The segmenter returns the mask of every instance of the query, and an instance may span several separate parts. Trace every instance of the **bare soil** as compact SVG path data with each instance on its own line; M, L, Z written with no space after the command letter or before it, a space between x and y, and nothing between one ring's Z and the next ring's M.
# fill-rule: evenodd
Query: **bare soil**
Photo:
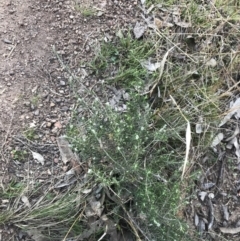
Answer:
M119 27L129 29L136 20L135 11L137 2L131 1L91 1L85 0L81 1L23 0L1 0L0 5L0 135L0 152L1 156L0 167L0 183L3 189L13 180L21 180L27 176L43 181L65 170L57 147L56 138L64 133L71 116L71 112L76 106L70 83L71 72L90 88L91 80L81 64L89 61L96 51L99 41L112 38ZM20 231L10 226L0 227L0 240L31 240L26 236L22 235ZM36 162L29 153L21 160L14 155L17 153L28 152L29 148L43 155L46 161L44 166ZM81 93L80 86L77 92ZM48 170L51 165L51 171Z

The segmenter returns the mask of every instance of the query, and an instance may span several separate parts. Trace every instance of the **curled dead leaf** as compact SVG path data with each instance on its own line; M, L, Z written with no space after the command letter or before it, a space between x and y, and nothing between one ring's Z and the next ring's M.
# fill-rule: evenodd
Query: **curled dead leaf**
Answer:
M222 233L235 234L239 233L240 231L240 227L234 228L229 228L221 227L219 228Z
M34 159L35 160L43 165L44 165L44 157L40 154L36 152L31 151Z
M146 29L146 27L143 23L137 22L133 30L135 38L138 39L142 37Z
M175 21L175 24L180 27L184 28L188 28L192 26L191 23L185 22L181 22Z
M215 147L219 144L220 144L224 137L223 133L219 133L213 140L211 146L211 147Z
M28 207L29 207L30 209L31 205L28 198L26 196L22 196L21 199L24 204Z

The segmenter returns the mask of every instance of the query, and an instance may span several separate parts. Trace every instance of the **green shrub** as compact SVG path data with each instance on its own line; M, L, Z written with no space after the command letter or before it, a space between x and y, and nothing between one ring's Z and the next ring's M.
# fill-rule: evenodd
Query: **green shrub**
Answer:
M145 98L131 92L126 111L121 113L115 111L109 105L105 105L97 99L92 103L91 107L86 104L86 112L89 113L88 118L84 117L75 117L73 124L69 128L68 133L70 141L83 160L91 160L91 171L97 182L111 188L121 197L127 192L131 194L132 198L132 211L136 220L150 240L179 240L184 234L185 227L175 215L179 208L180 188L179 175L179 169L182 164L182 158L168 145L169 137L173 138L165 124L160 128L155 128L152 118L153 112ZM84 107L84 101L80 104ZM117 217L121 213L115 213Z

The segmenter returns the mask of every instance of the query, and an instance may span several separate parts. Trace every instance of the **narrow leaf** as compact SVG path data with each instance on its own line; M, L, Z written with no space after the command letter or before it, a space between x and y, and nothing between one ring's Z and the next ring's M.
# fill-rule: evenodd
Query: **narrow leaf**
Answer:
M191 130L190 123L191 122L187 121L186 137L186 154L184 163L183 168L182 175L181 179L183 179L185 172L186 167L188 162L189 153L190 149L191 137Z

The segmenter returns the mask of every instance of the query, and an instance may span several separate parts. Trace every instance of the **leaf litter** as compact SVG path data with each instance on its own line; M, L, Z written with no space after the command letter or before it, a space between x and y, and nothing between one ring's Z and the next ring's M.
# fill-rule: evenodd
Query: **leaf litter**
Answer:
M214 135L209 144L210 148L200 159L200 164L202 168L202 172L196 186L197 196L193 203L196 201L196 205L192 205L190 223L194 220L194 224L200 234L201 238L209 240L219 240L219 229L222 233L229 234L236 234L240 232L237 226L240 217L236 220L231 219L238 203L240 187L235 184L236 178L239 176L237 164L240 158L239 137L239 130L238 125L234 126L230 120L235 118L238 122L240 118L240 98L238 97L230 103L230 109L226 112L225 116L221 121L219 125L220 129L219 133ZM171 28L175 26L184 30L192 27L192 23L181 19L181 8L178 6L164 6L164 4L157 4L154 10L159 9L158 15L149 16L147 13L151 13L152 7L149 12L145 10L143 18L147 27L159 33L165 27ZM160 65L160 61L155 61L145 60L140 64L149 71L159 71ZM212 44L214 36L223 28L224 24L220 24L214 31L201 45L202 49L208 45ZM218 65L219 59L215 56L204 61L206 68L215 69ZM188 47L192 50L198 46L197 39L195 36L188 35L187 40ZM200 119L195 126L196 133L201 137L205 132L205 125ZM224 236L223 240L231 240L232 236ZM227 133L226 129L222 128L224 126L230 129L231 134ZM153 83L151 91L156 88L155 83ZM158 81L162 81L160 77Z
M31 151L34 159L35 160L41 164L42 165L44 165L44 161L45 161L43 156L40 154L36 152Z
M231 102L230 105L230 109L227 114L223 119L219 125L219 127L220 127L227 123L233 116L237 119L239 119L240 117L240 98L238 98L234 101L236 102Z

